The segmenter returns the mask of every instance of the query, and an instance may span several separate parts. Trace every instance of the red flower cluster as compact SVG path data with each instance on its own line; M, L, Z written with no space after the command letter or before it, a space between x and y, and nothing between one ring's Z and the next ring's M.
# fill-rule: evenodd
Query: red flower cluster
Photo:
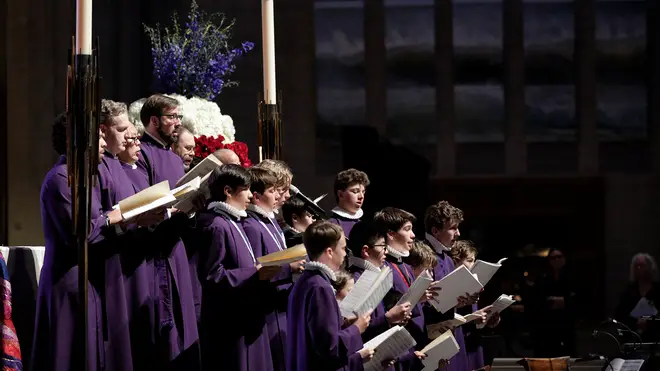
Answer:
M228 144L222 144L225 140L224 136L218 135L217 137L201 135L203 136L195 137L195 157L202 159L220 149L226 148L235 152L238 156L241 162L241 165L246 168L252 166L252 164L248 156L248 148L245 143L236 141Z

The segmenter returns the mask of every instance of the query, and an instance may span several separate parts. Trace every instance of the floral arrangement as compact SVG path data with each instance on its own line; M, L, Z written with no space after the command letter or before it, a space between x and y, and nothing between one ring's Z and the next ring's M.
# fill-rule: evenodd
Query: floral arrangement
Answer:
M235 70L234 60L255 48L252 42L243 42L239 48L230 48L229 41L234 24L233 20L228 22L222 14L216 14L208 15L201 11L193 0L191 6L187 21L184 26L180 25L176 12L173 16L173 25L171 29L166 28L161 32L159 24L152 28L144 25L145 31L151 41L153 64L153 74L158 84L158 90L174 92L189 97L196 96L206 100L213 101L222 91L226 87L235 86L239 83L227 79Z
M183 117L182 123L195 137L196 146L194 163L222 148L231 149L236 153L245 167L251 166L248 154L248 146L244 143L235 141L236 131L231 116L221 114L220 108L214 101L224 88L239 85L228 78L236 69L234 61L254 48L254 43L244 41L238 49L230 47L229 42L234 21L227 22L226 18L220 14L208 15L201 11L195 1L192 0L186 24L181 25L175 12L173 16L173 25L171 29L165 28L161 31L160 26L153 27L143 26L151 42L153 63L153 74L160 91L174 92L167 95L179 101L180 113ZM144 131L139 114L145 99L140 99L129 105L129 117L140 133Z
M200 160L220 149L225 148L233 150L238 156L243 166L248 167L252 165L249 159L247 145L242 142L235 141L235 128L230 116L222 114L216 103L195 97L189 99L179 94L167 94L179 102L180 112L183 116L182 125L195 136L195 155ZM134 124L139 133L144 133L144 127L140 119L140 111L146 99L142 98L134 102L129 106L128 113L130 121Z

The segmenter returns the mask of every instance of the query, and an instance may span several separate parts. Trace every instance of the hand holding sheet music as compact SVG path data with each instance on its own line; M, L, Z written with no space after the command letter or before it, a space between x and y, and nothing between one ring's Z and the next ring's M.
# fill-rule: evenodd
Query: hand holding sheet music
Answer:
M415 341L405 328L399 326L395 326L377 336L364 344L364 348L373 349L375 352L373 358L368 362L364 364L365 371L380 371L386 368L387 361L393 360L406 353L410 349L416 345Z
M445 313L459 304L458 298L467 294L465 293L478 293L484 288L477 278L463 265L462 265L433 285L441 288L437 295L429 301L438 312Z
M490 310L487 315L486 321L480 324L477 324L477 328L482 328L486 326L487 321L495 315L500 313L511 305L517 301L513 297L513 296L502 294L491 306Z
M433 279L427 269L420 274L410 287L408 291L403 295L397 303L397 305L407 302L409 302L413 307L417 305L425 295L430 286L433 282Z
M438 365L441 360L448 360L458 353L460 349L451 331L447 331L439 336L420 351L426 355L426 359L423 360L424 367L423 371L433 371L437 369Z

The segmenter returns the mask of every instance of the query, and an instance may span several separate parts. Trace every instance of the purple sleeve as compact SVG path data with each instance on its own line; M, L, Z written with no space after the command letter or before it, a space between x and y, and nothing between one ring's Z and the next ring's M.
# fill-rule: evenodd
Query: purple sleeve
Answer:
M345 328L340 331L340 339L345 346L349 354L357 352L363 348L363 343L361 335L358 328L352 325Z
M307 316L304 320L309 330L311 344L307 344L307 349L312 349L328 368L326 369L338 369L347 365L351 354L356 353L346 345L355 345L358 340L361 343L359 332L355 326L351 326L356 330L351 330L340 332L339 316L335 315L332 311L328 312L328 308L336 308L337 305L335 296L330 288L322 287L316 287L310 296L308 305ZM322 316L318 313L328 313ZM353 340L354 336L358 338Z
M348 369L352 371L360 371L364 370L364 363L360 354L356 352L350 355L348 361Z
M202 250L207 250L199 263L201 269L200 278L208 283L212 283L216 285L218 289L231 290L238 289L249 283L258 281L257 271L256 267L245 267L229 269L225 268L224 263L227 256L227 250L232 248L229 237L225 230L218 226L213 225L203 232L205 236Z
M72 232L72 227L73 223L72 216L71 191L66 176L56 173L53 177L53 182L45 188L43 205L45 211L57 227L58 231L61 236L67 236L67 244L70 246L75 246L74 236ZM90 226L88 237L88 243L93 244L104 241L104 232L111 230L105 227L106 221L105 215L101 213L98 200L95 200L95 196L93 192L91 201L92 207Z

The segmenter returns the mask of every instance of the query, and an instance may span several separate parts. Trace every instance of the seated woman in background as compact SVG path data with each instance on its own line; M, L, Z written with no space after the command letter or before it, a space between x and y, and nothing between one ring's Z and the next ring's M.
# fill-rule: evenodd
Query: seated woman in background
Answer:
M660 340L660 331L657 330L653 331L652 326L648 325L646 317L657 315L660 304L660 283L658 280L658 271L656 262L654 258L648 254L644 253L638 253L632 259L630 267L630 282L622 294L615 312L615 319L620 322L626 325L631 329L639 333L644 341L655 341Z

